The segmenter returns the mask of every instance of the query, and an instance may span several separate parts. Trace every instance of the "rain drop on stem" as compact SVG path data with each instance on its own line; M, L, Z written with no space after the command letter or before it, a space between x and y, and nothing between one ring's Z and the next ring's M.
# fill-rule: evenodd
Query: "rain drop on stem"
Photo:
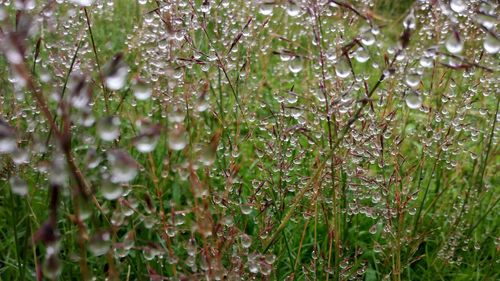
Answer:
M448 37L445 43L445 46L448 51L453 54L457 54L461 53L464 47L464 44L462 39L458 32L453 31Z
M417 109L421 107L422 105L422 98L419 94L415 92L410 92L412 93L407 94L405 98L405 101L408 107L412 109Z
M135 98L142 101L147 100L151 97L152 93L152 89L143 81L139 79L135 79L133 83L132 88L134 95Z
M303 68L303 66L302 59L299 57L295 57L294 59L289 62L289 69L292 73L296 74L300 72Z
M11 188L13 193L22 196L24 196L28 194L28 186L26 182L22 179L16 176L14 176L10 178L10 182Z
M94 234L90 240L88 244L88 248L91 253L95 256L101 256L107 253L110 248L111 244L111 240L110 233L108 232L99 232L95 234Z
M97 124L97 132L100 138L105 141L113 141L116 139L120 136L120 119L116 116L112 116L108 117L105 117L100 120Z
M15 130L8 125L7 123L0 119L0 154L3 154L12 153L16 148L17 147Z
M345 56L341 58L340 58L336 64L335 68L335 72L338 77L344 79L342 78L346 78L351 75L351 70L350 65L348 60Z
M499 52L500 50L500 39L490 33L487 33L483 42L483 46L486 52L490 54L495 54Z
M168 136L168 142L170 149L178 151L184 149L188 143L189 139L189 135L188 134L182 125L176 124L175 126L170 132Z
M105 78L105 84L108 89L115 91L122 89L125 85L129 68L128 67L125 62L122 54L118 54L113 57L113 59L106 64L104 68Z
M91 6L93 4L94 0L68 0L71 2L77 5L85 7Z
M108 152L108 159L110 167L111 175L111 181L114 183L125 183L130 181L134 179L138 172L138 165L136 161L125 151L116 149L117 150L112 150Z

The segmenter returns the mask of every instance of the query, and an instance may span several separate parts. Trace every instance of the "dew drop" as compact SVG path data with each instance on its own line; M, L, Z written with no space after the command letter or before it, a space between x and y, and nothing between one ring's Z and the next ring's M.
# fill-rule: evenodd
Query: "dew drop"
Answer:
M68 0L71 2L77 5L83 6L86 7L91 6L93 4L94 0Z
M125 85L128 72L129 69L124 60L122 53L114 56L112 60L107 63L104 68L105 70L105 84L108 89L115 91L122 89Z
M43 265L43 272L45 276L49 279L54 280L56 280L61 273L62 272L62 268L61 263L57 254L58 253L52 253L46 255Z
M295 74L300 72L303 68L302 58L296 57L290 61L289 64L289 70L293 73Z
M205 147L200 151L199 158L200 161L203 165L208 166L212 165L215 162L216 158L216 152L214 148L209 145L208 145Z
M241 237L241 243L244 248L249 248L251 246L252 240L250 236L246 234L243 234Z
M295 2L291 1L288 3L287 10L287 14L292 17L295 17L299 15L300 11L300 7Z
M171 131L168 136L168 142L170 149L178 151L184 149L188 143L189 139L189 136L183 126L177 124Z
M97 132L100 138L105 141L112 141L116 139L120 136L120 119L116 116L112 116L108 117L105 117L99 120L97 124Z
M14 177L11 177L9 181L10 181L11 188L13 193L22 196L24 196L28 194L28 186L26 182L22 179L16 176L12 176Z
M81 76L72 76L68 84L68 88L71 92L71 97L70 101L72 106L77 109L85 109L88 105L91 99L90 92L85 81L85 77Z
M280 56L281 61L286 62L290 61L293 57L294 56L290 55L288 52L282 52L281 51Z
M458 54L462 52L464 45L464 44L460 36L457 32L452 32L448 37L445 44L446 48L450 53L454 54Z
M415 73L411 73L406 75L406 79L405 81L408 86L412 88L417 88L420 83L420 75L419 75Z
M410 92L412 93L407 94L405 98L406 103L409 108L413 109L417 109L421 107L422 105L422 98L419 94L415 92Z
M421 66L427 68L431 68L433 65L433 61L434 61L432 57L424 56L422 56L420 60L420 62L419 60Z
M451 0L450 2L450 6L451 10L452 10L457 13L461 13L466 10L467 7L465 2L462 0Z
M128 182L134 179L138 172L138 165L136 161L126 152L122 150L112 150L108 152L108 160L110 164L111 176L111 182L116 183L122 183Z
M15 3L15 8L18 10L33 10L36 6L36 1L34 0L16 0Z
M200 11L204 13L210 13L211 5L210 6L210 1L206 0L204 0L200 8Z
M179 123L183 121L185 117L185 115L181 108L174 107L172 111L173 112L170 112L168 116L170 120L171 121L175 123Z
M15 149L11 154L12 159L13 161L16 165L27 164L29 163L29 152L24 149L17 148L19 149Z
M247 215L249 215L252 211L252 206L249 204L241 204L240 207L242 214Z
M88 248L91 253L95 256L101 256L105 254L109 251L111 244L110 237L111 239L109 232L99 232L94 235L93 235L88 244Z
M350 65L347 58L343 57L341 59L340 58L336 64L335 71L335 72L338 77L344 79L342 78L346 78L351 75L351 70Z
M271 265L270 265L266 263L262 263L260 266L260 273L265 276L269 276L271 274L272 270L272 269Z
M412 9L403 22L403 25L405 29L415 29L416 27L416 20L414 12L414 10Z
M147 153L151 152L156 148L158 141L158 136L151 134L142 134L134 139L134 145L139 152L143 153Z
M104 182L102 185L100 190L104 198L108 200L115 200L122 196L123 192L123 188L122 186L118 184L114 184L110 182Z
M361 48L358 48L356 52L354 58L355 56L356 61L363 63L369 60L370 56L369 52L364 48L360 47Z
M15 130L8 125L7 123L0 119L0 154L4 154L11 153L16 150L17 144Z
M274 6L274 4L269 2L263 2L265 3L261 3L259 7L259 13L265 16L267 16L272 15Z
M146 100L150 98L152 94L152 89L143 81L139 79L136 79L133 84L132 89L133 92L136 99L141 101Z
M496 37L489 33L487 33L485 38L483 42L483 46L486 52L490 54L495 54L499 52L500 48L500 39L496 38Z
M370 46L374 44L376 40L376 39L372 32L368 31L366 31L361 36L360 35L362 44L366 46Z

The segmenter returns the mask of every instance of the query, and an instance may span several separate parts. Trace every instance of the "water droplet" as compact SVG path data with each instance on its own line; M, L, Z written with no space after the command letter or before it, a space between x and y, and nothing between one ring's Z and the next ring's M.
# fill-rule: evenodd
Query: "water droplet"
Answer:
M259 13L265 16L267 16L272 15L274 6L274 3L266 2L264 2L260 4L259 9Z
M200 151L199 158L200 161L203 165L208 166L212 165L215 162L216 158L216 151L209 145L208 145L205 147Z
M288 15L292 17L295 17L299 15L300 11L300 7L295 2L291 1L290 0L287 6L287 10L286 10Z
M374 37L373 33L368 30L362 34L360 35L362 44L366 46L370 46L374 44L376 40L375 35Z
M485 38L483 42L483 45L486 52L490 54L495 54L499 52L500 48L500 39L496 38L496 37L489 33L487 33Z
M115 200L119 198L123 194L123 190L122 186L118 184L114 184L110 182L103 182L101 187L100 190L104 198L108 200Z
M419 60L421 66L427 68L431 68L433 65L434 59L432 57L426 56L422 56L420 60L420 62Z
M281 61L286 62L290 61L290 60L295 57L289 53L285 51L284 51L280 53L280 57Z
M416 88L419 86L420 82L420 75L419 75L416 73L410 73L406 75L406 79L405 81L408 86L412 88Z
M356 52L354 56L357 62L363 63L369 60L370 56L369 52L364 48L360 47L359 47Z
M15 65L16 64L20 64L23 60L23 54L22 54L20 49L16 43L15 40L10 37L8 37L3 40L2 52L3 51L5 56L10 63ZM21 79L21 77L18 78Z
M89 149L87 152L85 159L86 164L87 162L87 166L89 169L93 169L97 167L101 161L101 159L97 153L98 152L94 149Z
M211 9L210 1L206 0L204 0L200 8L201 12L206 13L210 13L210 7Z
M111 176L111 182L116 183L128 182L134 179L138 172L138 165L136 161L126 152L122 150L112 150L108 152L108 160L110 164Z
M16 0L15 3L15 8L18 10L31 10L35 8L36 6L36 1L34 0Z
M68 0L71 2L77 5L83 6L88 7L86 6L91 6L93 4L94 0Z
M96 256L101 256L105 254L109 251L111 245L111 241L110 233L108 232L99 232L94 235L93 235L88 244L88 248L91 253Z
M267 254L265 257L265 262L271 265L275 263L274 262L276 261L276 255L272 254Z
M137 100L142 100L140 101L146 100L150 98L152 94L152 89L143 81L139 79L135 79L132 88L134 95Z
M301 58L299 57L295 57L294 59L289 62L289 69L291 72L295 74L300 72L303 68L303 63Z
M11 153L17 148L17 142L16 137L15 130L9 126L6 122L0 119L0 154L4 154Z
M138 121L141 133L141 134L133 140L134 145L139 152L144 153L148 153L153 151L156 147L160 136L161 130L161 126L156 124L152 124L149 120L140 120Z
M448 37L445 44L446 48L450 53L454 54L458 54L462 52L464 45L463 41L462 41L461 37L458 32L452 32Z
M417 109L421 107L422 105L422 98L419 94L415 92L411 92L411 93L406 94L405 100L408 107L412 109Z
M484 27L489 30L496 26L497 20L498 19L494 16L480 13L477 13L475 16L475 20Z
M465 2L462 0L451 0L450 3L450 7L453 11L457 13L461 13L466 10L467 6Z
M242 234L244 235L241 235L241 243L244 248L249 248L251 246L252 240L250 236L246 234Z
M195 108L197 112L204 112L208 109L210 108L210 104L208 99L208 95L204 94L201 94L196 103Z
M185 117L185 115L181 108L176 107L175 106L171 112L170 112L168 116L170 121L175 123L179 123L183 121Z
M68 84L68 88L71 92L71 96L70 101L72 106L77 109L86 109L91 99L91 93L88 87L84 76L77 75L73 75L70 80Z
M13 193L18 195L23 196L27 195L28 191L28 186L26 182L22 179L16 176L12 176L10 179L10 183L11 187Z
M266 263L261 263L260 266L260 273L265 276L269 276L271 274L272 270L272 269L271 265L270 265Z
M11 154L11 155L13 162L17 165L25 164L29 163L29 152L24 149L17 148L19 149L15 149Z
M159 137L155 134L142 134L134 139L134 145L139 152L143 153L147 153L151 152L156 148L158 141Z
M97 132L100 138L105 141L112 141L116 139L120 136L120 119L116 116L112 116L108 117L105 117L99 120L97 124Z
M346 78L351 75L351 70L349 62L347 58L345 57L341 57L336 64L335 71L336 75L340 78Z
M189 139L189 136L183 126L176 124L176 125L170 132L168 136L168 142L170 149L175 150L181 150L185 148L188 143Z
M105 70L105 86L111 90L115 91L119 90L124 87L129 69L124 60L122 53L114 56L112 60L107 63L104 68Z
M44 261L43 266L43 272L45 276L49 279L54 280L56 280L61 273L62 272L62 268L61 263L57 254L58 253L53 253L51 254L47 254Z
M252 206L249 204L241 204L240 206L241 212L245 215L249 215L252 211Z
M221 222L224 226L228 227L232 227L234 224L234 218L230 215L226 215L228 216L224 216L221 220Z
M403 25L405 29L415 29L416 27L416 19L414 14L414 10L412 9L403 22Z

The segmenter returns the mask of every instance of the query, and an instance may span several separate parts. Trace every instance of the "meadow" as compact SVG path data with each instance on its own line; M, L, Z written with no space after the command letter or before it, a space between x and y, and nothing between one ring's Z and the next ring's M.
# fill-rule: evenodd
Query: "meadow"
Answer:
M500 178L499 174L500 34L500 4L493 0L49 0L0 0L0 280L464 280L500 280Z

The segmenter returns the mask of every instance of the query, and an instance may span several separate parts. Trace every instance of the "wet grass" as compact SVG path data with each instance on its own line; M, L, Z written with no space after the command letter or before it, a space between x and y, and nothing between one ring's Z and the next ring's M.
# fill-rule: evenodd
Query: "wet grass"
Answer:
M461 71L435 67L425 77L422 88L426 90L425 105L432 111L416 112L406 107L395 80L384 80L378 70L353 61L352 71L370 76L365 85L352 98L361 105L348 116L337 114L338 120L314 119L325 112L309 91L318 88L318 61L306 60L300 75L285 74L279 56L269 54L284 47L297 49L306 54L319 53L312 36L299 38L290 44L274 35L284 33L286 24L271 21L272 31L256 29L256 46L237 44L238 63L247 60L252 63L225 75L223 66L206 72L197 65L185 70L186 87L175 92L175 98L160 102L170 77L159 78L163 92L155 91L156 99L138 103L130 89L114 92L102 91L99 69L118 52L123 52L133 75L139 75L144 66L140 58L154 43L130 49L126 45L127 37L155 5L142 6L128 1L116 1L113 9L99 13L88 7L88 20L80 13L85 53L77 53L77 64L85 64L91 74L95 103L92 110L97 118L110 114L117 114L122 120L120 140L110 144L99 141L90 145L83 138L96 135L95 130L75 128L71 141L74 153L97 200L82 200L69 187L61 190L57 226L60 233L61 280L80 280L86 276L119 280L149 280L158 275L182 280L215 279L217 269L205 270L204 274L195 273L186 265L188 240L197 242L198 267L202 268L209 258L219 262L218 266L233 270L243 279L294 280L346 280L351 277L363 280L498 280L498 207L500 179L496 172L499 158L497 140L498 93L474 96L475 111L467 115L467 121L479 130L477 136L451 131L453 117L442 123L435 119L447 117L436 113L445 109L453 116L466 105L462 97L473 84L483 92L495 89L476 84L482 76L492 77L486 70L474 69L473 78L465 79ZM36 162L16 167L9 156L0 156L0 280L35 280L42 270L46 246L33 238L50 215L50 187L45 175L33 169L35 164L45 163L37 155ZM140 203L133 215L119 227L111 227L110 216L127 208L123 201L105 201L100 194L101 182L99 171L84 168L86 150L94 144L97 149L124 148L141 165L140 173L131 184L131 196ZM185 108L185 125L191 141L183 151L172 151L168 146L169 134L162 134L154 151L147 154L137 152L130 140L138 134L137 119L146 116L171 130L171 103L194 103L191 93L201 91L204 81L208 81L211 111L195 113L191 107ZM121 242L128 232L134 233L135 246L126 257L115 258L113 252L97 257L85 249L93 233L110 228L113 242ZM301 95L298 104L309 109L305 119L318 121L292 139L283 137L299 123L285 115L285 103L276 101L275 94L292 89ZM2 96L0 115L19 131L26 131L28 125L19 113L23 110L32 111L33 98L15 100L13 86L0 88ZM374 11L383 19L376 19L395 27L386 38L397 41L402 30L401 21L413 1L381 1L375 3ZM207 54L212 48L222 55L230 43L217 41L223 31L212 20L205 31L198 29L190 34L196 49ZM378 127L389 126L392 134L377 133L377 140L369 139L381 155L359 155L348 146L357 145L356 134L363 134L370 119L379 120ZM243 273L239 273L231 260L253 253L275 256L271 275L250 274L245 262L238 264ZM216 162L210 167L191 170L199 155L196 144L209 142L217 130L222 131ZM31 188L26 198L13 194L7 178L20 173ZM178 233L170 237L166 234L174 211L187 211L186 223L177 228ZM0 81L7 86L9 69L3 56L0 60ZM373 219L361 213L374 207L389 212ZM30 135L48 137L46 120ZM243 232L253 239L249 251L239 245ZM326 83L332 93L343 93L343 82ZM162 257L149 260L145 251L160 248ZM443 103L444 96L453 90L456 94L451 106ZM255 208L249 215L242 214L241 205L249 203ZM200 230L207 222L212 235L204 236ZM207 196L197 197L195 188L206 188ZM157 220L152 230L144 226L147 219ZM27 134L20 143L28 148L32 141ZM445 136L427 145L421 143L438 135ZM375 104L382 91L386 94L382 105ZM258 14L253 20L261 25L266 17ZM78 220L78 214L90 212L88 220ZM245 71L254 76L252 80L239 76ZM61 58L71 64L72 52ZM223 225L227 216L232 216L234 223ZM258 126L251 118L269 121ZM168 257L176 257L180 263L172 265ZM345 42L357 35L346 32ZM29 112L31 120L44 117ZM51 111L56 113L56 102L50 102ZM54 135L50 152L58 145ZM266 55L258 49L268 44ZM487 114L478 114L478 108L487 109ZM42 48L42 61L49 56ZM92 28L94 51L88 25ZM63 71L58 80L68 79ZM51 90L51 85L42 85L43 90ZM377 62L382 65L385 58L381 55ZM362 101L373 94L374 101ZM214 17L225 15L214 10ZM77 186L72 178L68 187ZM325 71L335 74L330 65ZM294 32L304 27L292 26ZM189 60L189 54L178 55ZM79 44L77 37L70 45ZM394 54L384 54L390 60Z

